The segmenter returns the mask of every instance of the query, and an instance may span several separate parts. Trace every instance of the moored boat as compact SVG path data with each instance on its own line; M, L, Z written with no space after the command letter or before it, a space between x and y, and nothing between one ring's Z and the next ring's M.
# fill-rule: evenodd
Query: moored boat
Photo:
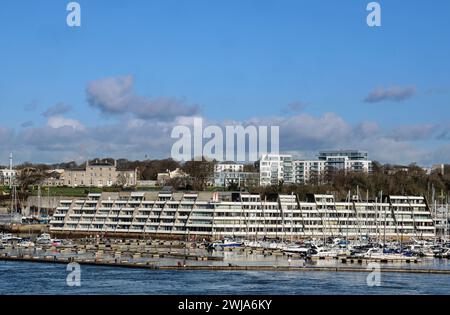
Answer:
M35 244L29 240L23 240L17 244L19 245L17 246L24 248L30 248L35 246Z
M222 248L235 247L239 247L243 245L243 242L241 241L230 239L222 239L224 240L213 242L211 245L211 247L216 248Z
M1 239L2 242L6 243L10 242L14 242L14 241L18 242L22 240L22 238L14 236L15 235L9 234L3 234L2 238Z
M41 235L37 237L36 242L36 243L41 245L50 244L52 243L52 240L50 234L46 233L42 233Z
M301 245L289 245L282 248L282 251L287 254L298 254L306 256L306 255L311 254L311 249L312 248Z

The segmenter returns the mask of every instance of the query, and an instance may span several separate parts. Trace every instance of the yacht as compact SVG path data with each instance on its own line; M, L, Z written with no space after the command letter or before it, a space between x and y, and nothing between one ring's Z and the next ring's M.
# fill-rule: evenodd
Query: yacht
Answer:
M245 247L256 248L260 248L264 247L265 244L263 242L257 241L244 241L244 245Z
M52 243L52 240L50 234L46 233L44 233L37 237L36 242L36 243L41 245L50 244Z
M305 255L305 256L311 253L312 249L303 245L297 245L293 244L295 245L289 245L285 246L282 250L284 253L291 254L296 254Z
M314 249L315 253L311 256L322 258L331 257L345 256L348 256L352 253L347 248L335 247L318 247Z
M445 258L450 259L450 249L446 248L445 248L439 253L435 254L435 257L438 258Z
M22 240L22 241L18 243L19 248L20 247L27 248L34 247L35 245L34 243L29 240Z
M271 242L267 244L267 248L270 249L281 249L281 250L285 248L286 246L286 244L279 242L274 242L276 241L272 242Z
M393 260L397 259L401 259L405 258L405 255L396 251L387 249L374 248L370 248L363 256L364 258L371 259L393 259Z
M14 236L11 234L3 234L1 240L3 242L8 242L21 241L22 239L22 238Z
M216 248L235 247L239 247L243 245L243 242L234 240L232 239L222 239L224 240L213 242L211 247Z

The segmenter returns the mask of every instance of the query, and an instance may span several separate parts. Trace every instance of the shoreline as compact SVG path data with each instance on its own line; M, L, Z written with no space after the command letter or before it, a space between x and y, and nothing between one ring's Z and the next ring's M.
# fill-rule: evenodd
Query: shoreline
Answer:
M127 268L134 269L163 270L192 271L270 271L291 272L293 271L302 272L363 272L368 273L373 271L367 268L342 266L337 267L313 266L283 266L235 265L222 266L214 265L188 265L184 266L164 265L162 266L149 263L133 263L128 261L112 262L97 260L76 260L65 258L18 257L14 256L2 256L0 261L27 262L37 263L58 264L66 264L74 262L83 265L105 267ZM427 269L391 268L381 268L380 272L395 273L426 274L431 274L450 275L450 270L434 269Z

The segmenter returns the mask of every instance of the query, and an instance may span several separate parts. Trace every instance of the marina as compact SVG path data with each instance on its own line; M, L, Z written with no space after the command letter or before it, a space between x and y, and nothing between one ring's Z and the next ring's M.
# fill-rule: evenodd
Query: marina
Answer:
M271 242L265 247L256 247L254 242L225 239L219 242L189 242L174 240L106 239L90 238L67 240L52 239L49 234L42 234L33 240L27 239L23 240L19 237L7 234L2 236L2 244L0 248L0 261L51 263L67 264L73 262L83 265L88 265L166 270L261 270L284 271L304 271L367 272L370 263L379 263L382 271L393 272L450 274L450 269L448 251L450 247L448 243L428 243L416 241L412 243L399 245L394 242L384 245L368 242L363 245L358 242L344 242L338 239L331 239L323 244L316 240L292 243Z
M333 272L366 272L372 263L379 263L382 272L449 275L450 244L446 234L438 237L432 211L425 198L414 196L386 196L371 200L349 195L347 200L336 201L333 195L312 194L303 202L295 194L287 195L280 194L270 199L243 192L197 192L181 193L161 191L147 192L91 193L84 199L61 199L60 204L52 215L48 229L39 235L28 233L5 233L0 236L0 262L66 264L75 262L81 265L146 269L151 270L268 271L303 272L310 271Z

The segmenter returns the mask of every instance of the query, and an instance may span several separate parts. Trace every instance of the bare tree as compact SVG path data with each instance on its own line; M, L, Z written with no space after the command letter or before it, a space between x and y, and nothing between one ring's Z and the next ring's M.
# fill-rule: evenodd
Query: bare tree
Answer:
M123 188L127 183L127 180L124 174L123 173L119 173L119 176L118 174L117 179L116 186Z
M26 194L29 186L38 184L47 177L45 173L41 170L37 168L32 167L28 167L21 170L20 173L17 178L17 184L18 182L19 189L22 194Z
M214 161L209 161L203 157L201 161L192 160L187 162L183 165L182 170L189 175L191 180L192 188L196 190L203 190L207 187L208 182L212 180L214 171Z

